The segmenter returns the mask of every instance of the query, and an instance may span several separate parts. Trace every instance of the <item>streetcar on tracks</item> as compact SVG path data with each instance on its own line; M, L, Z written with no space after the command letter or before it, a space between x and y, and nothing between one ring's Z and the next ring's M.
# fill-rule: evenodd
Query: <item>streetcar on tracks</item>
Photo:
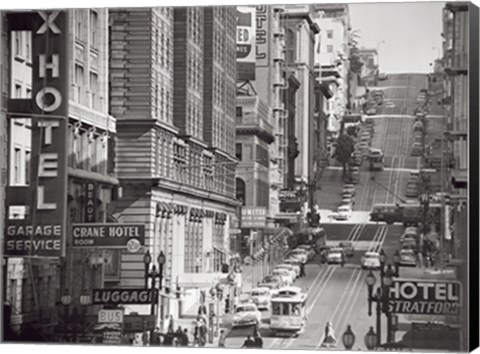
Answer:
M429 203L428 207L426 208L418 202L414 202L412 203L390 204L376 204L374 205L370 214L370 221L379 222L384 222L388 224L392 224L396 222L401 223L405 226L414 226L423 221L424 216L428 219L429 223L434 223L439 225L441 214L441 204L435 203Z
M307 312L306 308L307 300L307 294L299 287L290 286L279 289L271 298L271 309L270 330L274 336L296 336L305 329L307 320Z

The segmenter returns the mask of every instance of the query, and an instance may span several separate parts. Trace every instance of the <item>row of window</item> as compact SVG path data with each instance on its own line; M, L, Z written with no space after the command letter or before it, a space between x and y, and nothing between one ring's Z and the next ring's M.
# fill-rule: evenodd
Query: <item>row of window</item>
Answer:
M99 15L97 11L92 9L77 9L73 11L75 27L75 39L81 42L85 42L89 41L90 46L93 48L98 49L99 44Z
M86 170L86 171L95 172L103 174L107 174L108 136L89 130L81 129L72 125L69 128L69 136L68 163L69 167Z
M170 122L172 121L173 110L172 102L173 104L173 96L171 93L171 89L170 78L165 76L161 73L157 73L157 78L154 90L154 102L155 104L153 108L155 116L163 121Z
M202 92L203 86L203 60L202 53L197 52L197 50L193 48L190 48L187 53L187 59L188 61L186 66L187 68L187 87L193 88L199 92Z
M188 35L193 41L199 45L203 46L203 8L189 7L187 11L187 15L188 21L187 20L188 28Z
M159 19L159 23L155 30L155 61L162 69L166 70L171 73L173 69L173 48L172 43L170 39L172 35L171 30L168 24L163 21Z

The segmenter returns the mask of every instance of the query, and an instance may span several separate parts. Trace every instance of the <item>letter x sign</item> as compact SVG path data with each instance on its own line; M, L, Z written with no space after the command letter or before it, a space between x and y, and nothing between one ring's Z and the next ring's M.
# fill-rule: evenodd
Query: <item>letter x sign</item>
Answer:
M44 22L41 27L37 30L36 34L44 34L47 30L49 27L53 33L58 34L62 32L54 22L57 16L59 15L60 11L56 11L49 13L48 13L44 11L37 11L40 16L44 21Z

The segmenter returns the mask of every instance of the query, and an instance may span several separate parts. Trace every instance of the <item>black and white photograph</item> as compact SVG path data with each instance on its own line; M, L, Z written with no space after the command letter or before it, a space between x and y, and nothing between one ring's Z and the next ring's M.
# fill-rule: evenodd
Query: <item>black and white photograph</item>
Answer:
M128 6L65 2L48 8L48 1L17 10L14 3L0 5L0 157L1 343L13 350L37 350L27 344L46 344L61 350L111 350L115 347L201 348L329 351L463 353L478 348L478 193L479 9L474 3L461 1L288 3L191 3L160 2L155 6L130 1Z

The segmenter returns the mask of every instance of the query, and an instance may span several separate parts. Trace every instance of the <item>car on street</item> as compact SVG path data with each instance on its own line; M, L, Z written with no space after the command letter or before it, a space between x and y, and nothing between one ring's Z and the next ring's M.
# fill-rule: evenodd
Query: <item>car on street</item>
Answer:
M371 158L377 158L383 156L383 151L381 149L377 148L369 148L368 153L368 157Z
M306 251L302 249L295 249L288 253L288 257L291 257L299 259L304 264L308 262L308 255Z
M272 271L272 275L279 276L281 277L282 281L282 286L289 286L293 283L295 276L291 271L284 269L275 269Z
M338 248L332 248L334 249L330 249L327 255L327 263L330 264L340 264L344 263L345 259L344 260L344 255L342 250Z
M423 149L422 144L418 142L414 142L412 145L411 150L411 156L421 156L423 153Z
M381 81L383 81L388 79L388 75L384 73L380 73L378 76L378 80Z
M352 242L343 241L345 242L339 242L339 247L343 249L346 256L348 257L352 257L354 254L354 247Z
M422 122L420 121L416 121L413 126L413 130L414 132L418 131L419 132L423 132L424 128L424 126Z
M349 193L353 195L353 197L356 193L355 194L355 189L352 185L352 187L348 187L344 186L342 193L342 194L345 193Z
M259 285L260 286L267 286L273 289L277 289L281 287L283 285L283 281L281 277L279 276L266 276Z
M377 108L375 107L369 107L371 108L367 108L365 112L366 114L370 116L372 115L376 115L377 113Z
M307 253L309 261L310 260L314 258L316 254L314 249L312 245L308 245L302 244L304 245L300 245L296 248L300 249L304 249Z
M282 263L275 266L275 269L285 269L290 271L294 273L295 279L299 277L300 273L300 268L293 265L284 263Z
M339 206L337 210L338 215L337 220L346 220L350 219L352 212L352 211L351 207L346 205L341 205L343 206Z
M287 258L282 261L282 263L291 265L297 267L298 267L298 273L300 273L301 264L303 264L296 258Z
M407 238L402 242L401 243L402 249L416 250L417 248L417 244L415 239L411 238Z
M252 325L259 325L261 322L261 313L258 309L256 305L252 303L247 303L245 304L240 304L235 308L233 316L233 327L247 326Z
M343 191L341 196L343 200L345 198L351 198L351 200L354 196L352 192L348 191Z
M363 141L359 143L357 144L359 145L355 145L359 148L357 149L363 152L369 148L369 144L367 142Z
M418 197L419 193L418 188L416 185L408 185L406 189L406 196L409 198L414 198Z
M268 310L270 306L270 301L272 294L272 290L267 287L257 287L251 290L250 297L251 301L256 305L259 310L263 309Z
M367 251L361 259L361 267L364 269L379 269L380 267L380 254L377 252Z
M353 203L354 205L353 199L349 198L342 198L340 202L339 206L347 206L351 208L352 210L353 208Z
M400 252L400 263L399 261L400 266L416 266L417 264L417 259L416 255L414 251L410 249L402 249Z

